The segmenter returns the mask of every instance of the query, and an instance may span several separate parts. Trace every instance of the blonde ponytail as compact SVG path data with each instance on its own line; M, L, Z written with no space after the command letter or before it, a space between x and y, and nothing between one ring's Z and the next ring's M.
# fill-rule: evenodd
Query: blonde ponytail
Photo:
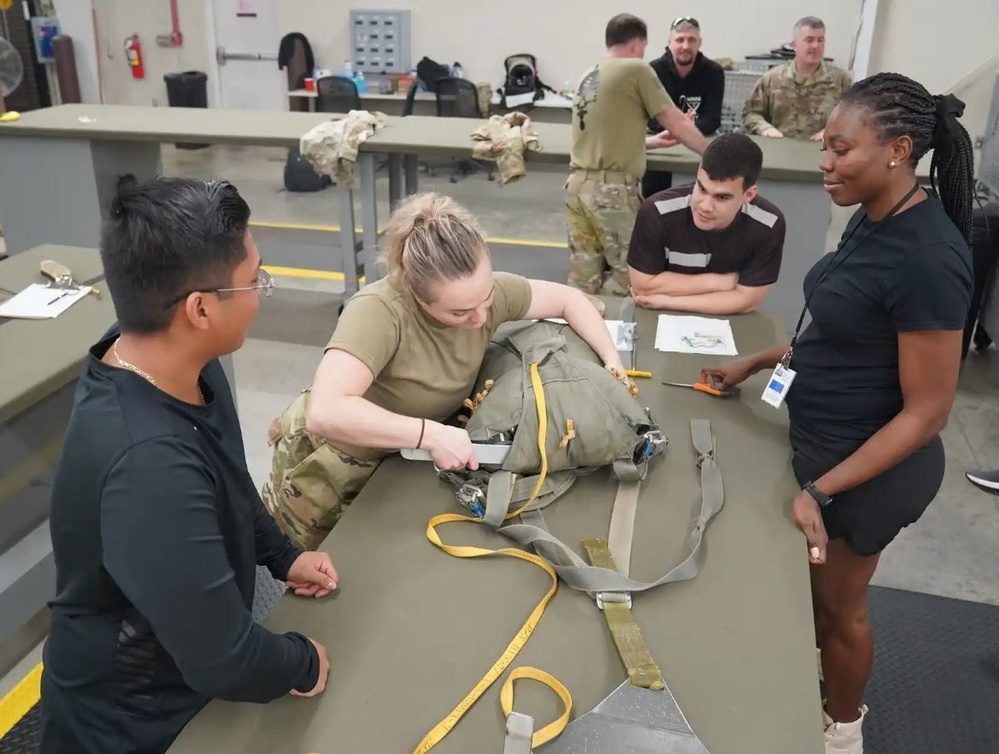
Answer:
M386 267L390 283L399 290L408 288L416 297L428 303L432 303L434 285L442 280L457 280L472 275L488 253L483 234L473 214L449 197L434 193L424 193L411 196L402 201L392 213L386 231L386 246L381 258Z

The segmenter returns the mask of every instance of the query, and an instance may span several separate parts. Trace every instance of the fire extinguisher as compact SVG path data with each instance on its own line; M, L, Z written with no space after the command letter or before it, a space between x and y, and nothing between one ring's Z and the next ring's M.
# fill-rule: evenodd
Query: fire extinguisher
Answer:
M134 79L144 79L144 68L141 45L137 33L125 39L124 48L127 62L131 70Z

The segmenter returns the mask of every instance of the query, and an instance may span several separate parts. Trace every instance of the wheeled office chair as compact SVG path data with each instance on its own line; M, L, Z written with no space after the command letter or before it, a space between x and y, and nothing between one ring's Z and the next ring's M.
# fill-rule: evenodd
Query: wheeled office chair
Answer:
M484 116L479 111L478 94L475 84L466 79L449 77L439 79L434 86L438 117L450 117L480 119ZM469 158L462 158L456 162L450 179L452 183L457 183L459 175L468 175L474 172L486 172L488 180L494 181L494 164L490 162L482 162Z
M340 76L327 76L319 78L316 82L317 97L316 106L316 112L331 112L346 113L352 110L359 110L363 108L356 84L353 80Z

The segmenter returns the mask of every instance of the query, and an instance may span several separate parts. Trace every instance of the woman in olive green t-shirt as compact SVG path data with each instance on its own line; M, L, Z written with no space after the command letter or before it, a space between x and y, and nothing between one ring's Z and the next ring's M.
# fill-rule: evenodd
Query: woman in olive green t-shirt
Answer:
M275 458L272 478L262 491L266 505L285 531L303 547L317 547L384 456L403 448L425 448L440 469L477 468L476 457L466 430L443 423L455 414L471 391L491 337L502 323L522 319L563 318L606 364L623 376L626 371L600 314L583 292L567 286L493 271L484 237L472 215L450 198L430 193L407 198L393 213L387 229L387 277L365 287L346 304L310 389L275 422L270 438Z

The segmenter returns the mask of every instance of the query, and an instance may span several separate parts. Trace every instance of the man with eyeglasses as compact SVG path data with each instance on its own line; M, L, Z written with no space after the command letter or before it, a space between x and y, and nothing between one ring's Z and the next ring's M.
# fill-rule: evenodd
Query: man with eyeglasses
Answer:
M824 61L825 43L825 26L821 19L807 15L794 25L793 36L794 60L771 69L759 79L743 108L743 124L746 132L772 138L800 138L818 142L822 141L826 121L840 99L852 85L852 77L848 72Z
M671 24L666 52L650 64L673 101L686 113L692 116L699 131L706 136L714 134L720 126L725 87L725 74L723 68L716 62L704 56L700 49L703 41L698 20L688 16L678 16ZM672 172L652 169L646 171L642 182L643 196L647 197L672 186ZM649 120L649 133L655 133L661 130L659 123Z
M296 548L267 514L247 469L238 414L219 358L241 347L260 302L274 287L248 229L249 209L232 184L163 177L142 184L123 179L103 229L100 252L118 323L90 350L77 385L72 412L50 497L50 530L56 570L56 588L42 674L40 754L156 754L166 751L187 722L212 698L263 703L286 695L311 696L324 691L329 668L324 647L297 632L272 633L254 621L251 612L258 564L299 594L321 598L335 589L338 576L328 555Z

